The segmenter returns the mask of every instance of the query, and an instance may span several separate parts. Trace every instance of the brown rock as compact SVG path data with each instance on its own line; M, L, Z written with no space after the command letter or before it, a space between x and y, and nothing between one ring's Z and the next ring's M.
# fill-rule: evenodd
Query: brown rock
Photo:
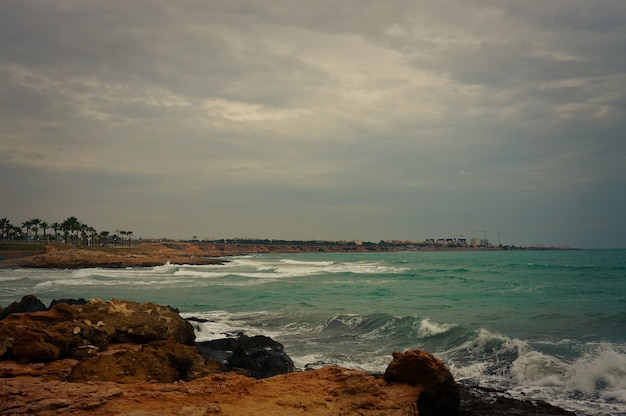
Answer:
M76 384L69 387L67 383L54 380L46 382L28 377L19 377L11 379L5 379L0 385L0 396L7 399L0 401L0 415L36 415L43 416L63 414L92 414L93 410L105 404L111 399L124 393L115 383L102 383Z
M0 382L0 396L7 399L0 402L0 414L23 414L43 416L60 414L87 415L222 415L291 416L300 414L324 416L353 415L376 416L417 416L416 401L421 388L400 383L388 384L383 380L358 371L332 367L317 370L295 373L259 380L231 373L218 374L188 382L178 382L170 384L144 382L140 383L125 384L97 381L86 383L63 383L56 381L45 382L31 377L18 377Z
M113 300L108 302L93 298L85 305L56 304L48 311L29 313L12 313L0 322L0 359L15 358L23 362L43 362L63 358L71 358L80 359L93 356L98 352L106 350L109 344L115 342L146 343L165 340L171 340L188 345L193 344L195 337L193 327L181 317L175 309L150 303L139 304L134 302Z
M144 343L162 340L173 339L183 344L192 345L195 339L195 335L192 325L182 319L176 310L168 306L163 306L148 302L141 304L135 302L112 299L111 301L103 301L99 299L92 299L84 305L77 305L57 304L50 309L50 313L81 323L93 328L97 328L106 332L110 337L110 342L129 342Z
M195 347L184 345L171 341L160 341L140 346L125 346L116 351L106 354L99 354L95 357L83 359L73 369L67 380L73 382L104 381L114 381L120 383L133 383L141 381L155 381L163 383L170 383L180 380L189 380L193 378L223 371L217 362L207 365L206 360L198 355Z
M22 362L44 362L58 359L60 354L60 348L48 342L45 336L45 329L33 328L23 325L16 325L9 338L14 339L13 345L9 348L13 357Z
M66 379L72 370L79 362L71 359L63 359L45 363L37 363L21 364L15 361L8 360L0 361L0 378L12 378L22 376L36 377L44 381L55 380L61 381Z
M384 377L387 382L402 382L411 385L420 385L423 390L420 396L418 404L421 416L436 415L446 415L455 416L459 414L460 397L459 397L460 389L449 370L441 360L427 352L419 350L413 350L402 353L394 352L392 361L386 369Z

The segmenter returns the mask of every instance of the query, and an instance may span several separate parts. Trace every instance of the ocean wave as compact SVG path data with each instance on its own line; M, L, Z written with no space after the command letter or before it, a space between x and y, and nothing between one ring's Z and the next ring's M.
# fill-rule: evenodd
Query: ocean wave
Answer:
M601 343L588 346L590 350L574 362L564 377L567 388L582 392L586 395L598 395L609 400L614 399L626 403L626 351L614 344L606 343Z
M37 290L49 289L56 286L74 286L78 287L89 286L115 286L121 283L113 280L106 281L94 279L92 275L88 277L64 279L60 279L50 280L38 283L33 287Z
M419 326L417 331L417 335L421 338L425 338L434 336L442 334L457 326L457 324L442 324L436 323L427 318L420 320Z
M289 259L283 259L279 260L279 262L284 264L297 265L320 266L329 266L334 264L334 262L332 261L305 261Z
M272 337L272 331L262 331L251 323L270 315L264 311L249 313L233 313L225 311L217 310L216 311L196 312L188 312L179 314L184 318L188 319L194 328L196 336L196 341L199 342L236 336L241 333L251 336L260 335L264 335Z
M481 327L469 340L441 354L458 381L474 383L478 386L504 390L515 397L538 399L587 414L598 414L598 405L603 409L601 414L626 414L626 353L623 346L609 343L586 344L586 351L577 358L569 358L533 348L527 341L491 332ZM537 343L539 345L569 346L570 340Z

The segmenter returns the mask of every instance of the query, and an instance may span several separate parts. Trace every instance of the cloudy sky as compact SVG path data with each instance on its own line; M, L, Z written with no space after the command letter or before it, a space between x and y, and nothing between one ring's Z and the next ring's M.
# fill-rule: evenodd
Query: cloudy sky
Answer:
M403 0L381 1L205 0L0 0L0 216L19 224L31 217L53 222L73 216L99 230L126 229L138 237L206 238L241 237L300 239L416 239L487 235L492 242L590 247L626 247L626 4L625 0Z

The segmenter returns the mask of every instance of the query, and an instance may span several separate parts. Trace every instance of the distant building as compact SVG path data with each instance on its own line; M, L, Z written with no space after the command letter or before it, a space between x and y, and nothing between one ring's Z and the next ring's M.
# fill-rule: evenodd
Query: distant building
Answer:
M476 247L488 247L489 245L489 241L485 239L477 238L472 238L470 241L470 245Z

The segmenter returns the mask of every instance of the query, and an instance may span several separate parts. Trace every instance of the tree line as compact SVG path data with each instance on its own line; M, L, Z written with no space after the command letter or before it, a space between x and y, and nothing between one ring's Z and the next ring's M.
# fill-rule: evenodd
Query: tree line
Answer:
M61 222L49 223L36 218L25 221L20 225L13 225L9 219L5 218L0 218L0 240L23 240L29 242L61 243L70 244L92 246L126 245L131 246L133 231L116 230L116 234L112 234L108 231L102 231L98 232L95 228L80 222L77 217L72 216Z

